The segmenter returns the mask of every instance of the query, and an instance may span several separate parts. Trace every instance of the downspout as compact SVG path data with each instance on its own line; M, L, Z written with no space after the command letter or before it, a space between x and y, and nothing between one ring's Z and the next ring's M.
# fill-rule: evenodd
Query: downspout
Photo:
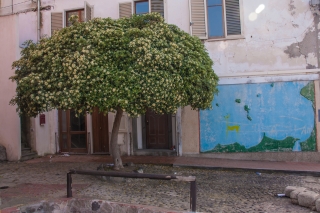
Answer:
M177 149L177 156L182 156L182 136L181 131L182 133L181 122L181 110L182 110L180 106L177 110L176 117L176 131L177 137L176 142L177 146L176 151Z
M318 69L320 64L319 62L320 58L319 60L319 37L318 39L319 35L319 31L318 27L319 21L319 15L316 13L314 13L314 22L316 34L316 49L317 63L317 67Z
M40 32L41 34L40 27L41 23L40 10L40 0L37 0L37 14L38 18L37 23L37 39L39 43L40 39L40 34L41 36Z

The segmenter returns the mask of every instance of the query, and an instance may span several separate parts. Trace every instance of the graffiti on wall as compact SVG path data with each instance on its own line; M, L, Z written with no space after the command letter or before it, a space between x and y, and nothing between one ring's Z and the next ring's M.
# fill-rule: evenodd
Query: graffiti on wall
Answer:
M200 111L200 130L201 152L265 152L302 151L315 151L316 147L315 122L314 105L314 85L313 81L301 81L297 82L285 82L254 84L228 85L218 85L219 93L215 98L212 104L213 108L210 110L204 110Z

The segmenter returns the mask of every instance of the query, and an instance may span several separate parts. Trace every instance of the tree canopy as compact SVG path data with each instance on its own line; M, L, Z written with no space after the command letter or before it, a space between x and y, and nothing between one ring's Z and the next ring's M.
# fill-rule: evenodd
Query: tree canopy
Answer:
M34 116L38 114L55 108L62 109L73 109L80 113L91 112L94 107L98 107L101 112L116 111L118 107L132 116L143 115L148 108L159 114L168 113L174 113L178 107L189 105L193 108L203 109L210 108L216 89L218 78L212 68L213 63L209 56L201 40L181 30L176 26L165 23L161 15L156 13L148 14L115 20L108 18L96 18L86 23L77 23L54 33L51 37L43 38L37 43L27 42L26 48L21 51L21 58L13 63L16 74L10 78L17 82L16 96L12 98L10 103L18 106L19 113Z

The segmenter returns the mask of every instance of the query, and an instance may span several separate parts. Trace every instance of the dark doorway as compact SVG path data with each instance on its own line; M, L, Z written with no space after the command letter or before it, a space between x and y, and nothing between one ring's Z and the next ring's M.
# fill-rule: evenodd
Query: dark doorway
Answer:
M169 115L165 114L161 115L157 114L150 110L147 110L145 117L146 133L146 148L149 149L169 149L169 135L168 129L169 131L168 122L169 118L168 120Z
M31 143L30 145L31 139L30 130L31 128L30 117L25 115L21 115L20 117L21 131L21 146L22 150L25 149L30 149L31 147Z
M94 108L92 115L92 120L93 140L93 153L98 154L104 154L109 153L109 139L108 118L108 114L104 115L103 113L99 113L99 112L98 108Z
M87 153L87 145L86 116L82 115L76 115L75 111L74 110L70 110L62 111L64 110L59 110L59 130L60 138L59 136L60 146L60 151L62 152L79 153Z

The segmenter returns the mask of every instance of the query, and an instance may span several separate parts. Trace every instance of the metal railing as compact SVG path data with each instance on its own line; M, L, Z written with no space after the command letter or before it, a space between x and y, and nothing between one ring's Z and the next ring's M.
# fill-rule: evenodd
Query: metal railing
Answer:
M190 208L192 212L196 212L196 177L192 176L178 176L174 175L154 174L133 173L121 172L103 172L99 171L81 170L77 170L73 169L68 173L67 174L67 196L68 198L72 197L72 179L71 175L74 174L87 175L104 176L115 177L136 178L146 178L150 179L169 180L189 182L190 182Z

